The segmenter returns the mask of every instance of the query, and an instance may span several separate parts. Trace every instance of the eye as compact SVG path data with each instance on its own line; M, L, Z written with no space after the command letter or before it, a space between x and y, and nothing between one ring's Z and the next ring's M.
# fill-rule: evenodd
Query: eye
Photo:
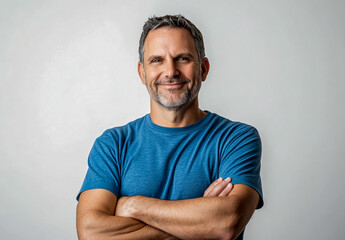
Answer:
M176 60L184 62L188 62L191 60L187 57L180 57Z
M157 63L161 62L161 59L155 58L157 59L154 59L150 62L153 63Z

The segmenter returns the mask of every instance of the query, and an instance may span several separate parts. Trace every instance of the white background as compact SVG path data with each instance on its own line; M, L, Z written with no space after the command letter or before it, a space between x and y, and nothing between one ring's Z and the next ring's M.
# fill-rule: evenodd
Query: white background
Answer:
M142 27L148 16L181 13L197 25L203 34L211 67L210 73L200 92L200 107L234 120L245 122L255 126L261 134L263 145L262 170L265 204L263 209L256 211L246 230L245 239L259 240L276 239L345 239L345 209L344 205L345 135L345 78L345 1L322 0L205 1L156 1L152 0L138 1L37 1L0 0L0 7L0 238L8 240L17 239L76 239L75 220L76 196L80 188L87 169L87 157L95 138L108 128L125 124L149 112L149 97L137 74L138 42Z

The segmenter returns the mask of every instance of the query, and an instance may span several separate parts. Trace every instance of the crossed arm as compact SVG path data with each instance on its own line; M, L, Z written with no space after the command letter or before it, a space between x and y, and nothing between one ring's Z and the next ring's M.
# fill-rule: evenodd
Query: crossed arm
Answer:
M230 183L230 179L218 179L210 185L204 194L203 198L174 201L162 200L141 196L127 197L123 197L118 200L114 194L106 190L99 189L89 190L82 193L80 197L77 209L77 227L79 239L176 239L180 238L185 239L234 239L240 234L252 215L259 201L259 195L255 190L248 186L239 184L234 186Z

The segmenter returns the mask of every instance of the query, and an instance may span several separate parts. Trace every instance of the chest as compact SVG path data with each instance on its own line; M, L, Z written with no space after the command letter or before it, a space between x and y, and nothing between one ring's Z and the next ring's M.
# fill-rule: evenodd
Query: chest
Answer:
M166 141L164 145L161 141L152 141L152 138L149 142L136 144L123 156L121 170L121 188L120 192L121 196L125 196L142 195L156 198L172 200L202 197L205 190L214 180L218 178L218 156L217 149L213 146L207 145L207 141L199 141L196 143L189 139L172 142Z

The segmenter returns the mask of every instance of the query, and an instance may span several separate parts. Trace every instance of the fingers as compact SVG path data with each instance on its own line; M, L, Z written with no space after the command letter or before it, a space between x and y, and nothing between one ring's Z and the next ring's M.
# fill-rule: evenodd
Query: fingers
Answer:
M223 178L218 179L208 187L204 194L204 197L210 197L221 196L225 196L230 193L230 192L232 189L231 178L229 177L224 180L221 179Z
M204 197L208 195L209 193L214 187L216 185L224 179L221 177L219 178L212 183L205 191L204 193Z
M218 196L226 196L230 193L233 188L233 184L230 183L229 182L223 190Z

